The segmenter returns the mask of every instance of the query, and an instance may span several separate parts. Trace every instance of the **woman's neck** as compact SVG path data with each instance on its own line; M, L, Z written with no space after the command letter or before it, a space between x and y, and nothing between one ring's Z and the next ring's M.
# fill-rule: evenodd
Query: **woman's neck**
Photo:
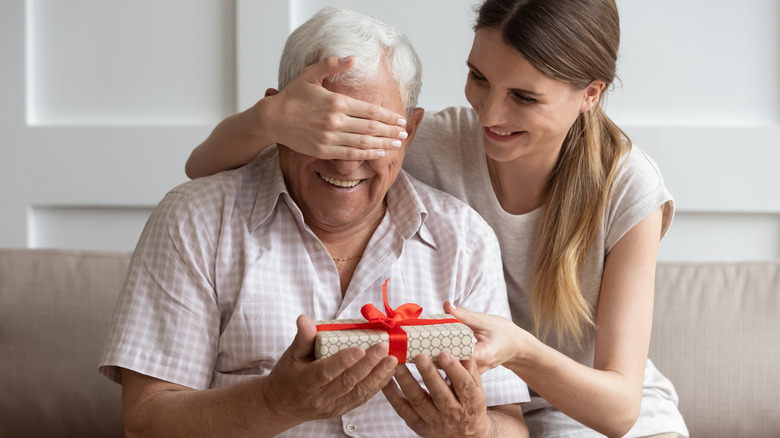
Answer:
M544 192L549 176L555 163L546 163L530 160L525 157L505 162L496 161L486 156L488 170L493 190L496 197L503 210L511 214L517 215L529 213L541 206Z

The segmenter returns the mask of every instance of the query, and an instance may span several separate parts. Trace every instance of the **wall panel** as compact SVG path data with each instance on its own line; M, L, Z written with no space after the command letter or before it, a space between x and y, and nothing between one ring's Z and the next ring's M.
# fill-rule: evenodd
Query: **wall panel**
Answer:
M341 5L383 18L403 30L416 46L424 65L421 105L430 111L453 105L467 105L463 93L466 70L464 63L471 45L474 0L367 2L356 0L289 0L272 2L219 0L112 2L93 0L11 0L0 3L1 96L0 111L0 236L0 246L57 245L95 247L88 235L67 243L47 232L82 214L84 223L108 224L127 236L122 242L134 241L147 211L173 186L187 180L182 171L187 155L225 115L251 107L275 82L281 47L290 31L324 5ZM775 258L780 252L778 237L780 165L780 3L773 0L746 0L739 3L703 0L642 2L619 0L623 34L619 71L621 77L608 101L608 113L657 161L676 199L677 219L661 248L660 258L677 260ZM130 249L117 239L116 249ZM133 224L124 225L125 213Z
M231 3L208 0L174 0L162 2L147 0L129 2L28 0L26 13L27 65L27 117L29 125L159 125L211 123L235 108L235 65L232 52L234 11Z

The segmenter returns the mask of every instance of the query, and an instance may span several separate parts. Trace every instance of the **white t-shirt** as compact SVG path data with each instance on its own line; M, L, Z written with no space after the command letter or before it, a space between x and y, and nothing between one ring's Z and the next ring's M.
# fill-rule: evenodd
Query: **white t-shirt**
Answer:
M426 115L406 156L403 167L415 178L458 197L476 209L493 228L499 238L510 305L515 323L529 331L533 330L533 319L530 306L529 287L534 264L536 236L541 213L540 209L521 215L512 215L502 209L493 191L487 168L481 126L474 111L469 108L451 107L436 113ZM596 307L606 255L627 231L660 206L664 208L662 233L666 232L672 220L674 208L673 198L666 188L656 163L635 145L626 159L624 168L616 183L614 196L606 209L604 220L587 257L580 277L583 294L592 307ZM642 405L639 420L627 436L642 436L673 431L688 436L687 428L677 408L677 396L673 386L647 359ZM532 401L524 407L531 436L600 436L558 411L532 391ZM553 335L548 344L580 363L593 367L595 332L593 327L587 327L582 349L558 345Z

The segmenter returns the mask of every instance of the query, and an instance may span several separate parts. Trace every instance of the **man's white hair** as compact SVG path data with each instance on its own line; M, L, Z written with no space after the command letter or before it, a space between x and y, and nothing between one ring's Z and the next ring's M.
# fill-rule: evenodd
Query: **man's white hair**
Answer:
M420 61L411 43L405 35L383 21L348 9L327 7L321 10L291 33L286 42L279 66L279 89L281 90L299 75L304 68L328 57L342 57L353 55L357 58L355 65L346 71L330 77L329 80L354 88L358 88L373 78L384 63L390 74L398 84L402 101L408 113L416 107L422 83L421 78L422 70Z

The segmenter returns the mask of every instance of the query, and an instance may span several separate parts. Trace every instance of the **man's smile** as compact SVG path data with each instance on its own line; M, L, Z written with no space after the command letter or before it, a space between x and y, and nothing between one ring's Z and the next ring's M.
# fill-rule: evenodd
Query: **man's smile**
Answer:
M354 187L359 184L362 180L361 179L353 180L344 180L332 178L319 173L318 174L321 179L330 184L340 187L349 188Z

